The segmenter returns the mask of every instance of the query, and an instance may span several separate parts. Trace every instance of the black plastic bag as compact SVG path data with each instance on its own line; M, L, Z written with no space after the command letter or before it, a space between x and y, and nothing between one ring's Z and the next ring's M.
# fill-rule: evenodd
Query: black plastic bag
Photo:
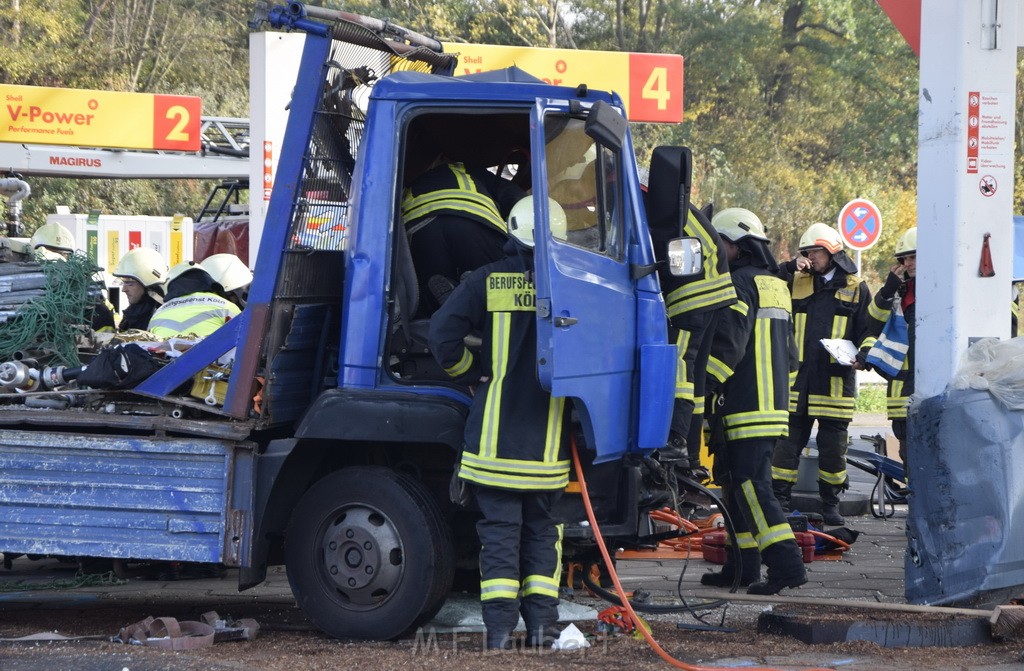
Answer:
M85 367L77 378L78 385L99 389L131 389L146 379L161 367L155 358L146 350L134 343L128 343L101 350L93 360Z

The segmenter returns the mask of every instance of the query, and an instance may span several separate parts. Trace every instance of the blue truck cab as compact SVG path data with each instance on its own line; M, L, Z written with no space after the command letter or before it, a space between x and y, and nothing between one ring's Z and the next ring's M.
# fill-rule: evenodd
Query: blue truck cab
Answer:
M461 448L471 391L450 382L432 359L400 206L404 187L438 153L515 179L534 195L539 381L555 395L571 399L576 439L603 532L620 546L637 545L652 533L646 513L658 499L642 476L643 459L666 442L676 373L676 346L670 345L645 203L621 99L612 93L548 85L516 69L454 79L451 55L374 30L344 14L291 3L266 17L272 26L308 33L247 306L237 317L128 392L95 392L86 406L39 411L34 418L0 403L0 507L4 512L0 548L3 553L208 562L240 568L240 590L262 582L268 565L284 563L297 602L312 622L332 636L389 639L408 633L437 614L459 570L476 573L475 511L452 504L447 493ZM592 548L593 538L574 481L561 504L567 558ZM223 403L210 404L181 393L223 356L234 356ZM568 240L554 240L547 229L549 196L569 217Z

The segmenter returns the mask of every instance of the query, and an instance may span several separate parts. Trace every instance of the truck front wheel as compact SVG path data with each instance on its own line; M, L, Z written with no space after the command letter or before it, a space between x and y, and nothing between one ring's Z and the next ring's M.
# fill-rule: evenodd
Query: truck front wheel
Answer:
M407 475L381 467L352 467L327 475L305 493L294 510L287 531L285 557L289 583L300 608L315 625L333 637L387 640L407 634L437 612L450 589L454 570L454 550L449 529L435 500L420 482Z

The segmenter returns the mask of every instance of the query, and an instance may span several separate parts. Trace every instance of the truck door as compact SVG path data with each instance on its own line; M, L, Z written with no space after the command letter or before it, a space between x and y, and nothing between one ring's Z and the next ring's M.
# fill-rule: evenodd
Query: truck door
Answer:
M585 112L570 109L566 101L538 100L533 111L531 140L535 223L535 254L538 333L538 368L541 384L556 396L578 398L577 410L584 415L588 446L596 451L596 461L614 460L631 448L636 362L636 298L628 255L629 233L625 225L627 206L624 200L622 148L615 150L598 143L585 132ZM549 203L547 196L567 215L566 240L552 239L548 225Z

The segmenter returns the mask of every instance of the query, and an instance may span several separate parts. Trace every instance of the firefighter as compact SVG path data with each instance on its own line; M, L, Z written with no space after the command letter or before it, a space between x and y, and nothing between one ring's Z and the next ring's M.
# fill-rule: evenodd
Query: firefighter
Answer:
M533 198L528 196L515 205L507 223L513 239L505 245L506 257L472 272L455 290L431 319L429 338L431 352L453 379L476 387L467 421L458 478L469 485L483 516L476 526L480 538L481 602L488 649L511 648L511 635L521 613L527 628L527 646L550 643L556 631L562 528L552 510L567 483L570 463L567 452L565 399L552 397L538 382L536 363L536 318L533 278ZM559 205L549 198L550 228L554 237L566 238L566 219ZM474 330L482 333L482 345L477 355L467 349L462 338Z
M715 215L712 221L722 240L738 300L723 313L714 335L709 360L708 390L713 399L712 434L721 437L713 440L715 481L721 484L726 507L735 528L741 558L740 583L752 594L776 594L783 588L800 586L806 582L806 570L792 530L771 488L771 459L776 440L787 435L789 374L793 360L791 349L791 298L784 281L777 277L778 266L770 251L763 224L751 211L740 208L729 208ZM731 586L737 569L728 561L722 572L702 575L702 585ZM760 581L760 563L767 565L767 580Z
M896 307L900 307L907 324L907 350L900 372L893 378L888 380L887 391L887 417L891 420L893 432L899 442L899 455L905 465L907 464L906 443L907 417L907 406L914 387L914 349L916 274L916 250L917 228L913 227L903 234L896 245L895 254L896 263L892 268L883 286L878 292L869 307L869 313L874 323L876 336L880 333Z
M789 436L778 442L772 464L773 486L783 508L789 510L792 488L797 479L800 452L808 442L813 425L817 420L818 484L825 524L838 526L846 522L838 512L839 496L848 486L845 457L848 439L847 428L853 416L856 390L856 370L865 370L864 357L874 341L868 310L871 300L870 290L856 273L856 267L843 250L842 239L837 230L823 223L814 223L801 237L799 247L802 256L784 264L781 275L788 280L793 301L796 346L800 364L790 395ZM852 341L859 351L852 365L839 364L822 345L820 339L843 339Z
M227 321L240 313L237 306L213 292L214 281L204 269L192 260L175 265L168 273L164 304L153 313L148 330L158 337L164 339L176 336L206 336L215 331Z
M461 163L449 162L439 157L432 168L415 179L405 190L401 207L413 261L420 287L420 317L427 317L435 311L452 287L458 283L463 274L503 257L503 247L508 239L505 218L511 209L525 194L518 186L487 171L470 168Z
M668 444L659 451L659 460L666 463L675 462L698 480L705 480L708 474L699 462L705 403L705 384L707 361L716 325L724 309L736 302L736 293L730 277L728 262L718 234L703 212L691 207L681 235L700 239L703 252L703 272L699 275L683 278L672 276L662 264L659 276L664 293L668 317L678 348L676 391ZM659 147L652 152L648 196L649 221L653 237L678 237L679 181L678 171L673 169L681 163L678 155L685 150L680 147ZM659 240L658 249L666 248L667 240Z
M199 263L215 282L214 292L233 303L240 309L245 309L249 288L253 280L253 273L237 255L227 253L222 253L209 256Z
M66 260L77 250L73 233L61 224L56 222L49 222L39 227L31 236L30 247L35 258L41 261L59 261ZM112 332L115 327L113 311L104 299L105 287L101 276L96 275L90 286L87 301L91 309L90 326L95 332Z
M164 303L164 289L163 285L168 273L168 265L161 255L152 248L138 247L127 252L119 261L113 273L114 276L121 279L121 288L129 303L120 320L119 330L126 331L131 329L148 330L150 320L154 312Z
M70 254L74 253L76 247L73 234L64 226L56 222L51 222L42 225L32 235L30 241L30 247L41 259L48 260L66 259Z

